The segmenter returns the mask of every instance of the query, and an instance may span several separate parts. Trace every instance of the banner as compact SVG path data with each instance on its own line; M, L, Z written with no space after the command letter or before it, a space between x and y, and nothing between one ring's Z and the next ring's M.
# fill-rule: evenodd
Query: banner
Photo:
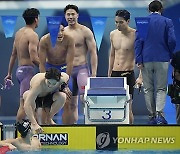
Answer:
M146 17L137 17L135 18L136 26L137 30L140 37L141 38L144 40L146 39L148 31L150 20L150 18Z
M7 38L12 37L14 33L14 29L16 24L17 16L1 16L3 29L4 29L5 37Z
M36 136L40 141L43 146L43 148L54 149L58 149L85 150L91 150L91 149L95 150L96 148L96 144L95 140L96 134L96 127L94 126L57 126L53 125L55 126L43 126L44 132L43 134L37 134L33 135Z
M91 21L95 37L97 45L98 51L99 51L101 43L105 28L106 24L107 17L91 17Z
M180 149L179 147L180 143L180 139L179 134L180 128L177 124L176 126L170 125L159 126L161 125L157 126L131 126L133 127L125 126L119 126L118 129L118 137L114 139L114 142L118 144L118 149L124 149L143 150L149 150L147 149L156 150L176 150Z
M154 126L144 125L117 125L113 124L109 125L101 124L103 125L97 124L99 125L79 125L67 126L63 125L43 126L44 132L41 134L35 134L34 136L38 138L42 144L42 148L46 149L50 149L79 150L119 150L120 154L124 150L140 150L143 152L142 150L167 150L172 152L174 150L180 150L180 138L179 134L180 130L180 125L158 125ZM19 138L20 136L19 132L16 131L16 134Z
M52 17L46 17L47 22L48 30L50 34L51 41L52 47L55 47L56 42L60 26L62 20L62 16L56 16Z

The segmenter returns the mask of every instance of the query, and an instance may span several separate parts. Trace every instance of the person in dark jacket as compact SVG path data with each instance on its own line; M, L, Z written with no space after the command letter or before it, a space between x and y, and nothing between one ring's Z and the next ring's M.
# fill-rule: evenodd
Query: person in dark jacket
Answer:
M165 106L168 71L169 63L176 45L176 40L174 32L174 27L171 19L169 19L161 15L163 7L160 1L154 0L149 5L149 10L151 14L147 17L150 18L149 27L146 39L142 39L138 33L138 30L136 33L135 46L135 50L136 62L137 66L142 72L143 81L145 96L146 105L149 112L149 124L168 124L164 116L163 110Z

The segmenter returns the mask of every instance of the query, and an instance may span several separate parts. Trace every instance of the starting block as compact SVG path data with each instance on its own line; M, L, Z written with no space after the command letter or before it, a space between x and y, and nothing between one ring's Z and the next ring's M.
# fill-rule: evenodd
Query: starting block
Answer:
M89 77L87 81L87 84L85 88L85 93L84 97L85 101L85 124L129 124L129 103L128 103L130 99L129 91L129 87L127 84L127 79L123 77Z

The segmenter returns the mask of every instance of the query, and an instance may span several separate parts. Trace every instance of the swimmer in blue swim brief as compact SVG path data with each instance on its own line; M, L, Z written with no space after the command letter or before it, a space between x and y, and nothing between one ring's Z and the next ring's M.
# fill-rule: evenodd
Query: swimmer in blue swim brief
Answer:
M71 36L64 33L64 29L63 22L60 26L60 27L56 43L55 47L52 47L50 39L50 35L49 33L43 36L40 40L40 47L38 53L39 51L40 63L40 72L44 72L49 68L55 68L59 70L68 74L68 75L72 75L71 74L73 67L74 54L75 46L74 40ZM71 79L70 77L68 84L70 89L71 89ZM58 111L57 116L61 116L61 113L59 112ZM59 119L58 123L62 122ZM70 91L66 92L69 93L70 93ZM65 107L67 103L66 103L64 107ZM40 110L39 108L38 110Z

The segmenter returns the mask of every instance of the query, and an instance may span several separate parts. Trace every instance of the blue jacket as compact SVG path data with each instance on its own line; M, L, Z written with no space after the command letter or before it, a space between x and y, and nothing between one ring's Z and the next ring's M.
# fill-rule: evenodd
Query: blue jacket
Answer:
M153 13L147 17L149 17L150 18L149 29L147 34L147 38L144 40L139 37L138 32L139 31L136 32L135 47L135 59L138 64L149 62L168 62L172 57L172 55L176 45L176 40L174 31L174 27L171 19L164 17L157 13Z

